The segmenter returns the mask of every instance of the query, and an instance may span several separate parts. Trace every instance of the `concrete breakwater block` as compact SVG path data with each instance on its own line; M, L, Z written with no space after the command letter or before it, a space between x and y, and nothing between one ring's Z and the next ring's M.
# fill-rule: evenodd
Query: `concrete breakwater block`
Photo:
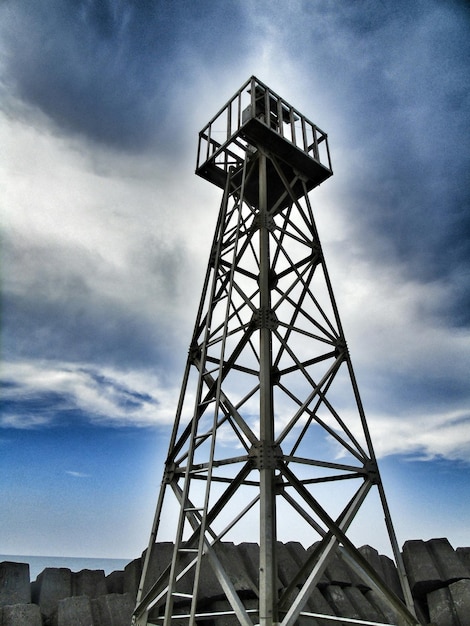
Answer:
M0 608L0 624L3 626L42 626L42 618L39 607L34 604L17 604L15 605L7 605Z
M456 553L462 563L466 569L468 573L469 576L470 574L470 547L459 547L456 549Z
M403 549L403 558L410 585L413 595L420 598L433 591L463 578L469 578L468 571L452 547L448 540L438 538L425 542L421 540L413 540L405 542Z
M434 626L464 626L470 623L470 579L463 579L451 584L447 587L436 590L427 595L430 620Z
M93 570L85 569L72 574L72 596L88 596L91 598L95 598L107 594L107 588L104 570Z
M70 569L66 568L45 568L38 576L36 580L32 585L32 601L39 606L42 614L48 619L57 609L59 600L72 596L72 573Z
M31 602L31 594L29 568L29 564L25 563L17 563L8 561L0 562L0 606L22 604L26 604Z
M346 616L353 619L360 619L361 616L346 594L344 589L338 585L328 585L323 591L323 593L330 606L332 606L337 616Z
M124 593L124 570L117 570L110 573L106 578L106 594L117 593L121 594Z
M85 596L76 596L62 599L58 601L58 607L51 618L52 626L94 626L94 622L92 612L91 601L89 597L84 595Z
M382 612L368 600L363 592L359 588L351 586L343 589L346 596L361 617L361 619L378 622L384 622L384 616Z
M108 594L99 598L91 600L93 622L93 626L130 626L135 603L131 595L127 594Z

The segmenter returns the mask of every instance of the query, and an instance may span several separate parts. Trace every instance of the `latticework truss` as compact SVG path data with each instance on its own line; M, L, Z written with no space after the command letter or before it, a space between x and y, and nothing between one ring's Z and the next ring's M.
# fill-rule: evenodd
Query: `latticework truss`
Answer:
M241 132L236 140L245 153L225 166L224 192L177 409L155 520L146 556L135 616L136 624L193 624L209 618L199 591L206 567L210 567L222 589L231 611L243 626L257 624L290 626L309 616L304 607L333 554L338 552L366 583L382 594L404 624L417 624L356 382L309 201L309 178L287 165L278 152L267 149L264 140L248 142ZM405 602L396 597L372 569L347 536L350 527L371 491L378 493L395 559L401 576ZM248 608L235 587L233 574L217 555L220 543L242 536L260 544L257 608ZM278 534L290 528L295 539L302 532L315 547L288 587L278 594L276 563ZM172 555L155 580L151 575L152 552L161 531L168 537L165 507L170 507L173 516ZM261 86L263 102L272 109L273 94ZM253 96L260 93L259 82L250 86ZM283 101L275 100L278 113L286 109ZM293 123L300 118L288 108L288 117ZM217 613L209 614L213 624L217 624Z

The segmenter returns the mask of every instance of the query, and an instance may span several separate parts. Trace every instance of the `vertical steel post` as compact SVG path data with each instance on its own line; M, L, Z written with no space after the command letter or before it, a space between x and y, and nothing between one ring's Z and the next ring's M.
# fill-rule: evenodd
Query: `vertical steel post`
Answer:
M268 322L271 309L271 299L269 279L270 271L270 262L268 216L266 155L260 150L259 161L259 227L260 265L259 281L260 291L260 421L260 447L259 451L260 493L260 626L272 626L277 620L277 602L275 585L276 575L276 528L275 471L273 460L274 426L273 392L271 379L272 357L272 337Z

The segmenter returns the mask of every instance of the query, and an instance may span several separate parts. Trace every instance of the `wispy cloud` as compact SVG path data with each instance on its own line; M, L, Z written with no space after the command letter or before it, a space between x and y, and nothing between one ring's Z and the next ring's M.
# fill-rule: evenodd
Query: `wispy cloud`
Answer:
M70 470L66 470L66 474L71 476L75 478L88 478L92 476L89 474L77 471Z
M34 428L76 420L84 420L95 424L147 426L169 424L173 420L177 396L177 390L163 386L157 377L146 371L123 372L106 368L99 370L80 364L28 360L24 362L5 363L4 410L0 423L3 427Z

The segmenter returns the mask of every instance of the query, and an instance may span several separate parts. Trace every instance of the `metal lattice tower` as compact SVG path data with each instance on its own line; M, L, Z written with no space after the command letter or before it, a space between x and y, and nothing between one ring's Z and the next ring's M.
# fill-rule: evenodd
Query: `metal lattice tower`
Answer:
M223 591L231 612L243 626L266 625L318 624L304 606L334 553L342 557L369 586L380 592L399 617L401 624L418 624L385 497L359 393L307 193L332 175L327 135L255 77L251 78L200 132L196 173L224 190L182 386L134 616L135 624L217 624L221 614L201 612L200 584L209 567ZM381 505L405 600L401 601L374 571L349 539L348 531L371 491ZM259 577L256 606L249 609L235 589L230 565L220 557L219 546L237 533L259 544ZM302 525L315 547L289 586L279 596L277 582L278 529L287 522L296 537ZM175 532L160 563L169 562L156 573L152 566L161 533L167 537L170 524Z

